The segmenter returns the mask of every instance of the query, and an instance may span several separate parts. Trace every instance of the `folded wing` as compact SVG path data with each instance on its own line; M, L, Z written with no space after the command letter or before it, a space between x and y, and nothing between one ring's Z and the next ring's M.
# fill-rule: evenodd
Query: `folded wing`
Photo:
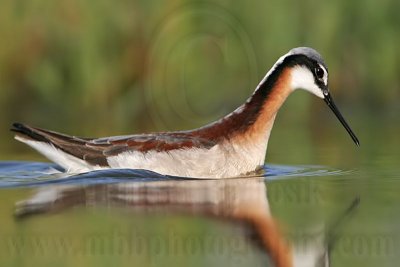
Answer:
M107 157L115 156L121 153L138 151L144 153L151 151L164 152L179 149L195 147L210 148L217 143L200 137L193 132L176 132L135 135L117 136L101 138L85 138L67 135L18 123L14 123L11 130L17 133L16 135L17 139L44 143L48 144L61 151L86 162L91 165L96 165L104 167L108 166Z

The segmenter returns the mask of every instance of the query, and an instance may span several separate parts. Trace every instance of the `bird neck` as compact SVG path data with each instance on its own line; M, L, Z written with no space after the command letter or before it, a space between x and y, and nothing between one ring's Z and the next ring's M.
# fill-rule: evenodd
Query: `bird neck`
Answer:
M275 70L280 72L278 73L272 73L262 81L256 90L246 103L242 106L241 110L237 114L233 113L232 115L233 119L242 124L242 128L239 127L235 133L234 133L232 138L247 138L261 142L267 142L277 113L291 92L291 88L290 84L291 78L289 69L284 69L282 70Z
M265 150L276 114L292 90L290 85L291 77L289 68L282 68L279 66L271 71L261 82L253 94L244 104L234 111L218 121L207 126L199 129L202 136L215 140L235 140L235 142L252 142L265 143Z

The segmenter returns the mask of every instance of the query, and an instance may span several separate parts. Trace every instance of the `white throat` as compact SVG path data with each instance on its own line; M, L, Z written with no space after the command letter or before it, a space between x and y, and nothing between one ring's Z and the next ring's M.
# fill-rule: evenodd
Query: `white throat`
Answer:
M291 78L291 86L293 90L300 89L302 89L310 92L318 97L323 99L324 97L322 90L315 84L314 77L313 75L308 68L301 66L296 66L292 69Z

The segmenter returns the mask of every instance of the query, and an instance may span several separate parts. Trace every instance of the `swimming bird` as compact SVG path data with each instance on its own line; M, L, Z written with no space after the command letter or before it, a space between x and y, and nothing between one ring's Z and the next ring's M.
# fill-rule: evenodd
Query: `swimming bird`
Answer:
M264 163L268 142L275 118L278 111L288 96L297 89L303 89L310 92L325 101L347 131L358 147L359 141L335 105L328 88L328 69L322 57L316 50L306 47L299 47L291 50L280 58L268 72L245 103L226 116L205 126L193 130L107 137L103 138L84 138L71 136L18 123L14 123L11 130L16 132L16 139L27 144L71 173L78 173L107 168L147 169L165 175L198 178L225 178L242 176L260 169Z

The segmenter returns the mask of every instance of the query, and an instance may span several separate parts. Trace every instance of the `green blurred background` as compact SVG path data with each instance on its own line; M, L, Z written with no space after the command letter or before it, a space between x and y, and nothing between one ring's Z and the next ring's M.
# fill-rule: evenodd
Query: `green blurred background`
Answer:
M363 142L363 135L372 129L364 129L371 118L398 124L400 89L400 15L400 2L395 0L375 1L351 1L343 0L326 3L319 1L178 1L174 1L40 0L21 1L2 0L0 11L0 137L1 159L35 159L35 154L22 145L13 141L9 129L12 122L18 121L79 136L101 136L156 131L190 129L212 121L230 112L243 102L278 58L293 47L308 46L315 48L323 55L329 67L331 91L343 113ZM288 129L299 130L291 143L309 147L315 139L323 138L325 125L340 128L321 101L303 92L295 92L279 114L275 132L285 134ZM350 140L343 129L338 129L338 138ZM272 161L280 160L272 156Z
M400 97L400 1L393 0L321 1L220 1L70 0L1 0L0 8L0 160L45 160L38 153L13 140L9 130L11 123L17 121L78 136L102 136L143 132L188 129L201 126L230 112L243 103L275 61L293 47L310 45L321 53L329 67L330 88L339 108L362 142L357 150L348 135L321 100L305 92L296 92L290 97L278 115L267 153L267 162L286 165L305 164L323 164L320 176L267 181L272 214L290 231L314 226L314 222L328 222L344 209L357 195L361 200L360 208L354 219L345 226L345 232L371 240L376 236L389 236L396 241L389 253L380 255L356 253L333 254L335 266L397 266L400 235L399 199ZM139 213L130 214L108 207L72 209L68 212L18 222L12 217L15 202L27 198L32 189L2 189L1 216L1 240L16 237L60 237L84 238L92 233L112 233L113 229L138 229L144 233L164 236L166 227L174 228L183 235L239 236L237 229L212 221L160 215L143 216ZM144 266L175 265L176 256L166 257L151 254L138 258L104 253L95 257L43 252L35 258L0 248L0 260L11 266L52 265L103 266L125 263L140 263ZM181 266L203 266L211 261L201 255L190 259L184 254L179 262ZM237 254L217 258L218 266L243 257ZM284 190L305 195L306 200L285 198ZM332 176L323 171L330 168L344 171ZM236 266L255 265L237 262Z

